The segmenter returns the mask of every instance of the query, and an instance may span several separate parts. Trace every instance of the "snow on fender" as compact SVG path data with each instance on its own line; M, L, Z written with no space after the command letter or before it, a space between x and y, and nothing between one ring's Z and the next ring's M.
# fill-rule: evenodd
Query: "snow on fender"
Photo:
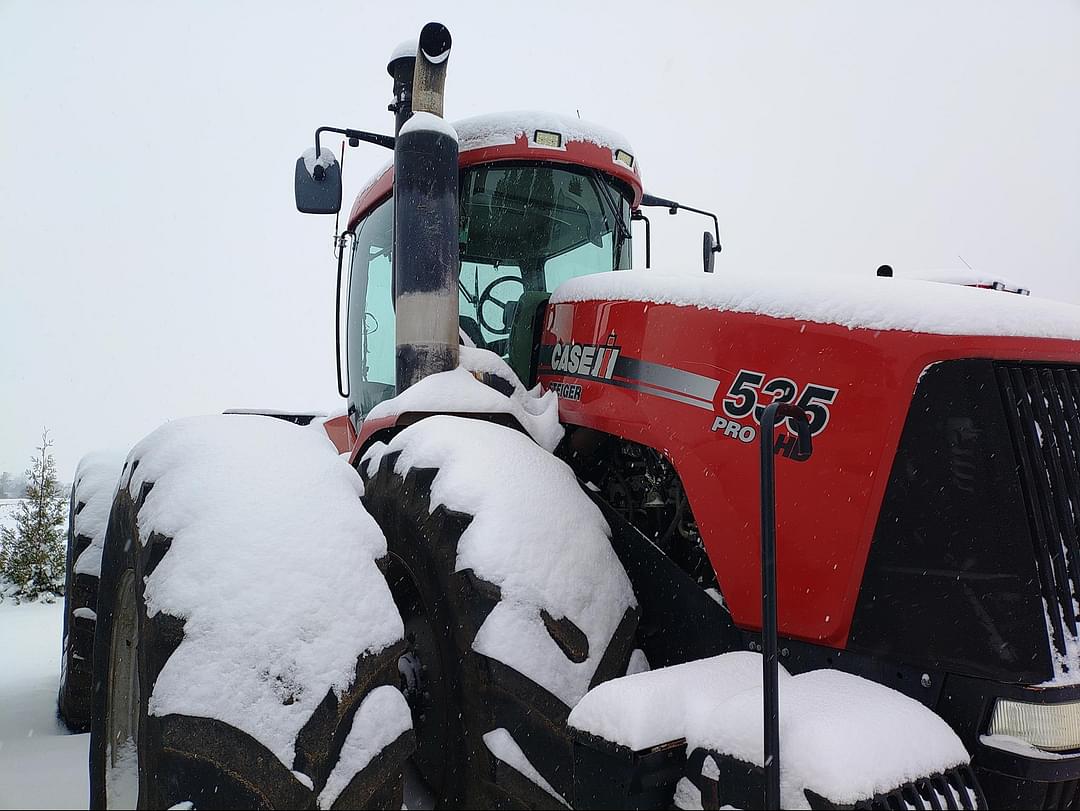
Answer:
M387 685L396 685L403 625L377 561L386 555L386 539L361 504L361 480L323 435L276 419L253 416L211 416L179 420L162 426L132 449L122 477L103 555L98 638L95 653L96 708L91 747L92 796L103 807L119 780L117 750L126 745L138 754L138 774L162 777L138 780L140 804L159 808L190 800L198 807L312 807L319 799L326 808L400 802L400 769L374 784L361 774L342 771L352 762L360 773L373 757L345 757L344 744L353 753L375 746L399 764L411 753L411 719L404 702L379 698L381 725L395 733L390 740L357 740L370 725L361 703ZM122 693L124 652L114 644L126 634L138 652L135 682L126 692L144 696L145 713ZM125 588L134 596L135 614L126 607ZM130 702L132 719L117 717Z
M985 808L985 802L969 767L969 755L956 734L939 716L914 700L880 684L835 670L817 670L793 676L780 666L781 805L786 809L810 809L810 794L822 799L813 807L846 807L894 792L919 792L926 807L935 807L928 794L935 791L941 807ZM673 798L680 809L759 808L762 800L763 732L762 655L739 651L615 679L593 688L580 702L567 719L585 746L594 746L593 737L614 745L627 756L685 739L689 757ZM886 807L913 807L903 798Z
M780 680L781 806L792 809L811 809L811 794L823 799L833 807L846 807L894 793L917 792L927 807L934 807L927 794L935 793L941 807L949 807L948 797L958 807L985 808L985 800L969 767L970 757L957 735L943 719L917 701L880 684L837 670L817 670ZM762 691L759 685L730 697L689 721L686 731L687 750L701 775L697 786L713 781L720 805L739 804L740 797L725 796L718 764L746 764L763 767ZM682 783L684 796L689 787Z

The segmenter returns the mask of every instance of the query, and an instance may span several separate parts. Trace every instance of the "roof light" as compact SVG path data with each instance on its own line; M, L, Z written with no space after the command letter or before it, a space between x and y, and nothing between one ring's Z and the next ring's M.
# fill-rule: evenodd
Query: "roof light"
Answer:
M634 156L622 149L617 149L615 153L615 160L624 164L629 168L633 168L634 162Z
M1020 739L1039 749L1050 751L1064 751L1080 748L1080 701L1054 704L1033 704L1004 699L998 699L995 705L989 730L992 735L1005 735Z
M540 146L552 148L562 148L562 135L557 132L540 130L536 130L534 134L534 143Z

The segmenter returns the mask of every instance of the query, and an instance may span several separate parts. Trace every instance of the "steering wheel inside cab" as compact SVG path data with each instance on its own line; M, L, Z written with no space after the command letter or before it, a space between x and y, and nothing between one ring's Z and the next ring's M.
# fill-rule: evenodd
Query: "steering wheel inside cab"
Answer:
M508 337L511 330L520 297L525 291L524 281L518 276L512 275L506 275L495 278L483 289L476 301L476 310L480 329L490 335L500 336L488 341L483 334L475 335L463 323L463 327L478 347L487 349L501 355L506 355L508 348Z

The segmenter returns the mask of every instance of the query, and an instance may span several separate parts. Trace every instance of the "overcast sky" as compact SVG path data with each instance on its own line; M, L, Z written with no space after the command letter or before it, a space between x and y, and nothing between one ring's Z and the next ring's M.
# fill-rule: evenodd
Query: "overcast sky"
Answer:
M386 62L393 47L433 18L447 23L454 36L445 105L449 119L501 109L537 108L581 115L625 133L634 144L649 191L719 212L724 244L716 273L871 273L886 261L903 273L970 266L1018 281L1038 293L1080 303L1080 4L1074 0L987 2L618 3L590 8L581 2L505 3L62 3L1 1L0 6L0 470L23 471L43 425L51 430L62 477L69 478L82 454L98 447L127 448L165 419L235 407L336 409L333 340L332 219L300 215L294 209L291 186L295 159L321 123L392 132ZM653 265L695 271L700 265L700 220L656 214ZM389 154L370 146L349 151L345 172L347 198Z

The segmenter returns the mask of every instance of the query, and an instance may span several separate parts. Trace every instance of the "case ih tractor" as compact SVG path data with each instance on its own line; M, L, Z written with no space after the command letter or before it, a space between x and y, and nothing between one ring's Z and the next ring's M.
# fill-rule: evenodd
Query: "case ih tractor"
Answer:
M324 126L296 167L296 203L302 212L337 214L341 204L341 166L319 139L327 132L393 149L395 160L360 192L335 243L339 261L339 381L348 414L325 423L341 460L318 429L246 414L170 422L130 452L109 519L96 606L91 767L92 803L149 807L401 807L514 807L1078 808L1080 768L1080 317L1075 307L995 290L879 277L763 278L631 270L631 235L644 207L688 208L644 193L635 151L618 135L573 118L523 112L447 124L441 117L450 34L434 22L393 57L395 137ZM704 239L705 271L718 247Z

